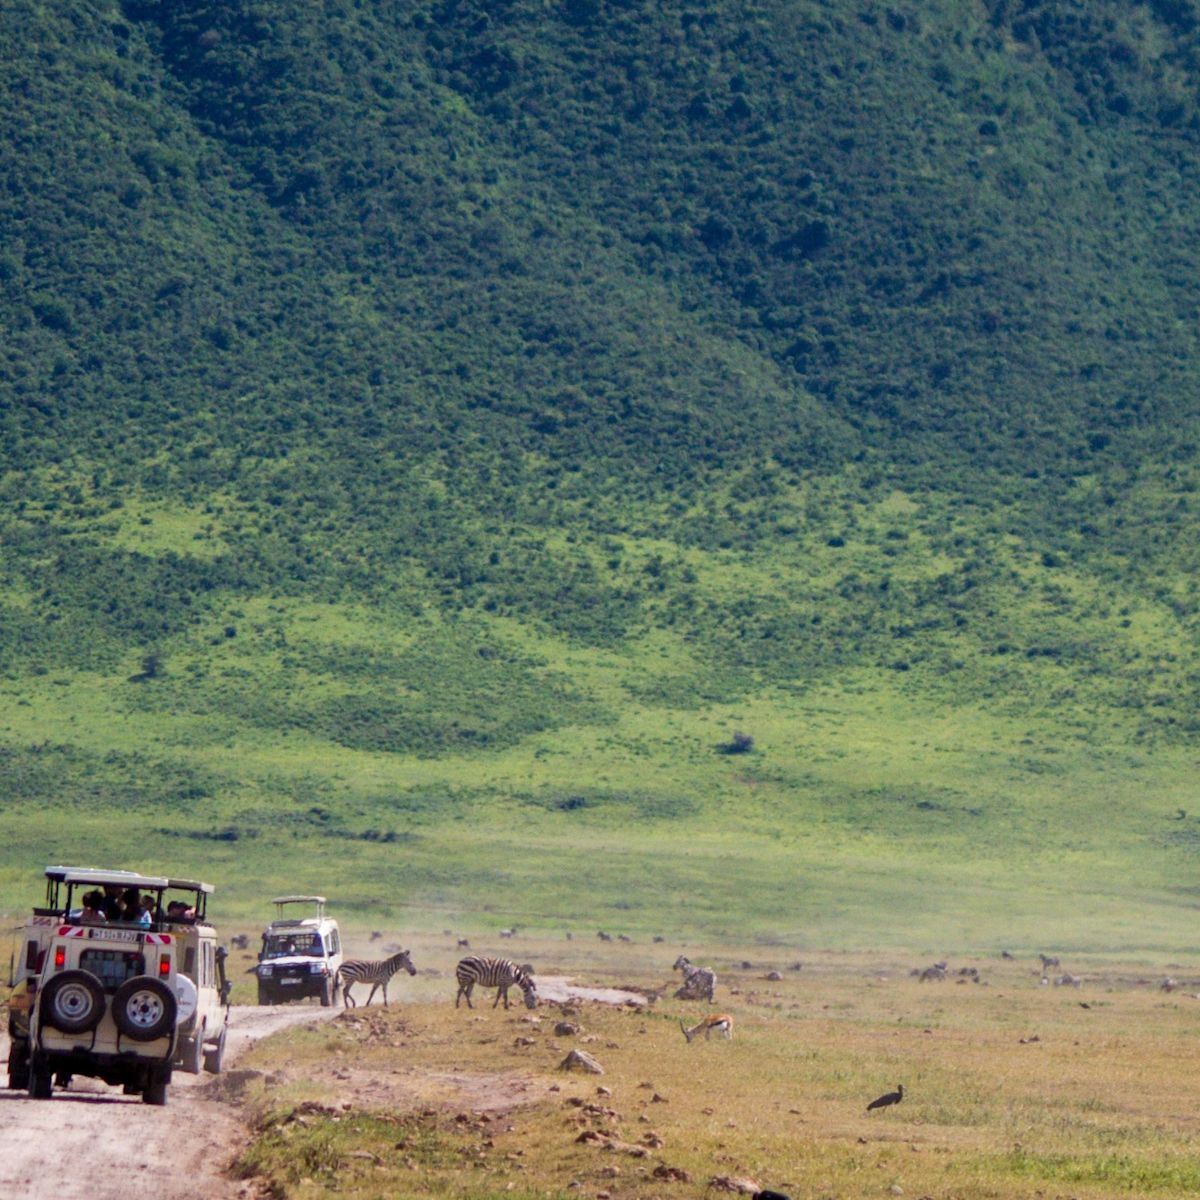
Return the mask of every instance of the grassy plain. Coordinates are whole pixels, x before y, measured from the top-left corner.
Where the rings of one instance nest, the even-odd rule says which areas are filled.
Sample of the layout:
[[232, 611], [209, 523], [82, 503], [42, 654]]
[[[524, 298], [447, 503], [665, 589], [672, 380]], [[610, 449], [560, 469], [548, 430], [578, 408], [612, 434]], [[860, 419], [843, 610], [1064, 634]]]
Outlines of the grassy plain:
[[[937, 954], [1054, 948], [1087, 953], [1180, 954], [1193, 944], [1194, 895], [1188, 876], [1196, 816], [1189, 813], [1195, 756], [1183, 749], [1107, 749], [980, 707], [938, 708], [880, 673], [799, 695], [782, 691], [686, 711], [632, 700], [620, 656], [576, 651], [563, 660], [612, 713], [608, 721], [546, 729], [509, 748], [424, 759], [348, 747], [186, 712], [116, 713], [103, 678], [53, 673], [26, 690], [32, 703], [4, 711], [4, 737], [25, 750], [8, 759], [4, 846], [0, 853], [0, 911], [16, 921], [38, 889], [37, 872], [48, 861], [95, 861], [211, 878], [219, 889], [216, 911], [226, 919], [266, 917], [269, 896], [299, 887], [325, 892], [349, 925], [403, 929], [611, 927], [632, 934], [788, 943], [808, 948], [904, 948]], [[749, 755], [718, 752], [738, 729], [756, 738]]]
[[[1168, 993], [1158, 987], [1168, 963], [1142, 968], [1110, 959], [1064, 960], [1063, 967], [1084, 977], [1082, 988], [1042, 986], [1038, 960], [980, 957], [951, 960], [948, 981], [920, 984], [909, 972], [926, 961], [900, 955], [819, 952], [798, 954], [792, 947], [690, 945], [686, 952], [718, 969], [717, 1010], [735, 1016], [734, 1039], [685, 1044], [677, 1019], [697, 1020], [704, 1006], [663, 998], [641, 1011], [594, 1003], [573, 1005], [577, 1037], [555, 1036], [559, 1008], [493, 1010], [488, 1002], [473, 1012], [452, 1007], [454, 940], [439, 936], [415, 938], [414, 957], [423, 973], [394, 987], [390, 1010], [374, 1007], [262, 1042], [239, 1065], [261, 1073], [229, 1082], [249, 1103], [257, 1131], [238, 1168], [287, 1200], [393, 1197], [711, 1197], [714, 1176], [746, 1178], [796, 1197], [850, 1198], [898, 1195], [954, 1200], [1189, 1196], [1200, 1184], [1200, 1084], [1192, 1068], [1200, 1009], [1196, 982], [1175, 968], [1181, 987]], [[663, 989], [679, 944], [609, 943], [524, 938], [497, 944], [546, 973], [571, 973], [578, 982]], [[603, 1077], [562, 1072], [556, 1067], [573, 1045], [591, 1052], [605, 1068]], [[868, 1115], [865, 1103], [901, 1082], [903, 1103]], [[981, 982], [957, 982], [959, 968], [974, 966]], [[593, 1129], [602, 1140], [578, 1140]]]

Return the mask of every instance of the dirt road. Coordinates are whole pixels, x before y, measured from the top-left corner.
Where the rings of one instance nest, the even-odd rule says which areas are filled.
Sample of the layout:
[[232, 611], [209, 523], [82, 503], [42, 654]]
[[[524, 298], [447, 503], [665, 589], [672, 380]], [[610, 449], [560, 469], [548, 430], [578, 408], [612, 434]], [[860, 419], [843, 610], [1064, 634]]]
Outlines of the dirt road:
[[[247, 1138], [238, 1110], [213, 1094], [211, 1075], [174, 1074], [167, 1108], [152, 1107], [96, 1080], [76, 1078], [67, 1090], [56, 1089], [50, 1101], [32, 1101], [23, 1093], [0, 1088], [0, 1198], [21, 1197], [25, 1200], [126, 1200], [132, 1195], [153, 1195], [158, 1200], [234, 1200], [247, 1194], [244, 1186], [225, 1177], [224, 1170]], [[283, 1007], [233, 1007], [224, 1064], [232, 1066], [240, 1053], [255, 1041], [294, 1024], [325, 1019], [342, 1010], [298, 1005]], [[642, 1004], [646, 998], [624, 990], [578, 986], [564, 976], [545, 976], [538, 979], [542, 1000]], [[0, 1063], [7, 1060], [7, 1038], [0, 1032]]]
[[[153, 1107], [95, 1080], [78, 1078], [48, 1101], [32, 1101], [23, 1093], [0, 1088], [0, 1197], [21, 1197], [28, 1200], [128, 1200], [129, 1196], [152, 1195], [158, 1200], [230, 1200], [246, 1193], [222, 1173], [246, 1137], [237, 1110], [213, 1097], [206, 1085], [213, 1076], [175, 1073], [166, 1109]], [[225, 1056], [227, 1067], [253, 1041], [294, 1024], [324, 1019], [339, 1010], [302, 1005], [275, 1008], [233, 1007]], [[7, 1060], [7, 1038], [0, 1034], [0, 1061]]]

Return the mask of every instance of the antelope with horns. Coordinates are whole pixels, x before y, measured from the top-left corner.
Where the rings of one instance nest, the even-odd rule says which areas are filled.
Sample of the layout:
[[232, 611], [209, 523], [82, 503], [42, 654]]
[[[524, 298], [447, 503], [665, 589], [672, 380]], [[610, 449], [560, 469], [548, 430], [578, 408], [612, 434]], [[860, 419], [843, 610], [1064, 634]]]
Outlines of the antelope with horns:
[[680, 1026], [686, 1040], [690, 1043], [701, 1031], [707, 1040], [714, 1031], [722, 1034], [727, 1040], [732, 1038], [733, 1018], [728, 1014], [716, 1014], [705, 1017], [693, 1027], [688, 1028], [681, 1017]]

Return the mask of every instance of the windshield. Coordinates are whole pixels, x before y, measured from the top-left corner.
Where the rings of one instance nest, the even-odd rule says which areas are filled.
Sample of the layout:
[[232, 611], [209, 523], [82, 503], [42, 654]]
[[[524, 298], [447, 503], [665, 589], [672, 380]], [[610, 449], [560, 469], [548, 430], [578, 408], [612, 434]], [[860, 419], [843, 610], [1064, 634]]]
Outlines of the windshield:
[[275, 934], [267, 936], [264, 944], [263, 957], [269, 959], [290, 956], [300, 956], [321, 957], [323, 953], [320, 935], [312, 932], [299, 932], [291, 934]]

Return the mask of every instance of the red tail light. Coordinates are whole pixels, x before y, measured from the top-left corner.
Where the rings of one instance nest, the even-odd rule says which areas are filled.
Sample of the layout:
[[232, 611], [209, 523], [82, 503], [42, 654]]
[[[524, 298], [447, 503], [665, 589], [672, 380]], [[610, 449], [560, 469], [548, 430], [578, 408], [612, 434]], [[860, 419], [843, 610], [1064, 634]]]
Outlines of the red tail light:
[[54, 964], [56, 970], [63, 968], [65, 964], [65, 947], [60, 946], [55, 949]]
[[167, 977], [170, 973], [171, 964], [169, 955], [164, 954], [160, 956], [158, 969], [160, 977]]

